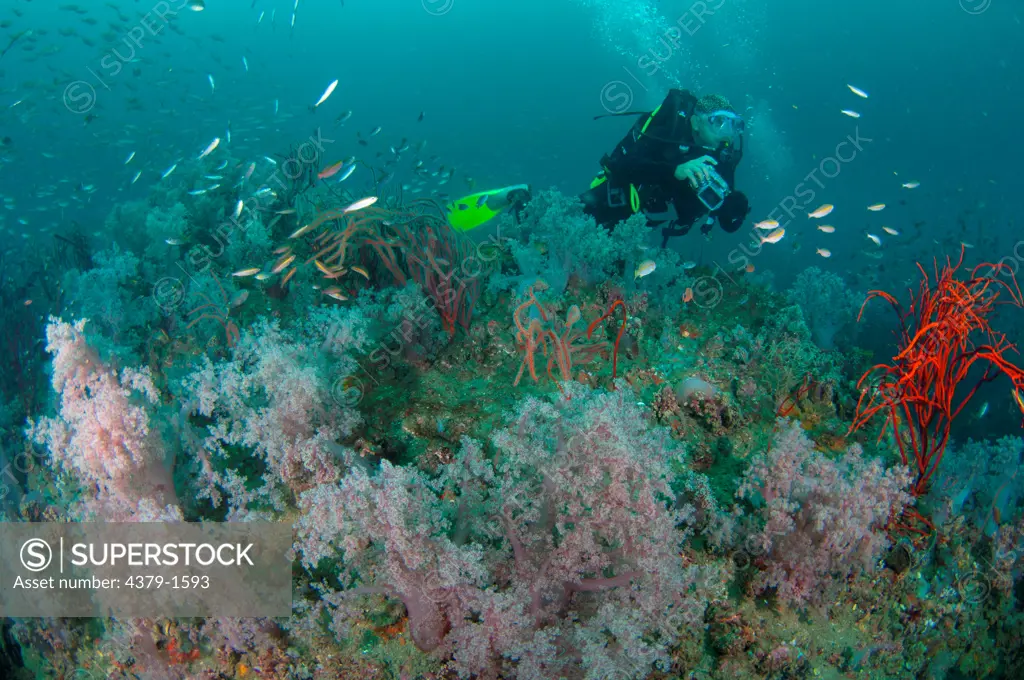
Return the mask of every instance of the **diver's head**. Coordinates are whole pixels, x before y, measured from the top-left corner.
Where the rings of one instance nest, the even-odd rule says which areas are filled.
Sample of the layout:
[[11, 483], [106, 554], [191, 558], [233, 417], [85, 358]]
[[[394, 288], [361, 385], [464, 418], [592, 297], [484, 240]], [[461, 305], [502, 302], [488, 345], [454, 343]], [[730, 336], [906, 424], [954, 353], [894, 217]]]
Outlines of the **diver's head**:
[[721, 95], [711, 94], [700, 98], [697, 103], [691, 121], [695, 141], [703, 147], [716, 150], [723, 147], [735, 147], [742, 143], [740, 138], [745, 128], [745, 124], [742, 117], [735, 113], [728, 100]]

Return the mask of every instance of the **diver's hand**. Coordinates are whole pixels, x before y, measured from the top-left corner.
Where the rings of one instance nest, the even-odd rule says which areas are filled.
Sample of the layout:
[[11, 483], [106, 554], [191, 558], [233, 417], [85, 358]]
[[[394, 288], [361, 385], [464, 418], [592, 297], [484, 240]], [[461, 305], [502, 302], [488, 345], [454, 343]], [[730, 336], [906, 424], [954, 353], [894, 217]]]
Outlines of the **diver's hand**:
[[701, 180], [708, 180], [710, 177], [708, 171], [711, 166], [717, 165], [717, 161], [711, 157], [706, 155], [681, 164], [677, 167], [674, 174], [675, 178], [680, 181], [687, 180], [693, 189], [696, 189]]

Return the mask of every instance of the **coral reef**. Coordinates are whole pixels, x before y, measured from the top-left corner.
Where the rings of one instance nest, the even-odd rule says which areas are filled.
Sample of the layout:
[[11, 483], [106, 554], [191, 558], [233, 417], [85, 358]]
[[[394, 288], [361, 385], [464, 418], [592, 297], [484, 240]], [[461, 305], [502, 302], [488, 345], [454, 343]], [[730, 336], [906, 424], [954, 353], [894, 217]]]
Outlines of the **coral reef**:
[[884, 470], [878, 461], [865, 460], [859, 445], [854, 445], [838, 462], [818, 453], [799, 425], [782, 420], [770, 452], [753, 460], [738, 491], [738, 497], [757, 500], [759, 525], [745, 543], [756, 548], [763, 570], [751, 583], [756, 590], [772, 589], [779, 600], [796, 605], [819, 604], [835, 597], [838, 586], [859, 571], [870, 571], [889, 544], [884, 530], [891, 517], [913, 500], [906, 490], [911, 478], [906, 469]]
[[824, 349], [833, 349], [835, 336], [844, 325], [852, 323], [863, 297], [848, 289], [843, 279], [835, 273], [823, 271], [817, 267], [810, 267], [800, 272], [786, 295], [794, 303], [799, 305], [814, 336], [815, 344]]
[[[675, 498], [668, 484], [670, 453], [665, 433], [649, 432], [640, 411], [619, 395], [600, 395], [575, 386], [573, 397], [554, 404], [529, 398], [512, 417], [513, 426], [493, 435], [497, 465], [485, 459], [479, 444], [467, 438], [434, 484], [417, 471], [384, 464], [376, 477], [357, 468], [336, 485], [323, 485], [302, 495], [303, 516], [299, 523], [299, 547], [308, 568], [335, 554], [350, 574], [379, 573], [379, 579], [330, 596], [336, 633], [344, 631], [354, 614], [352, 595], [380, 592], [396, 596], [405, 604], [412, 640], [426, 652], [443, 648], [454, 657], [461, 677], [496, 677], [503, 668], [524, 679], [563, 675], [581, 663], [588, 669], [581, 677], [644, 677], [653, 663], [668, 666], [667, 645], [678, 626], [695, 624], [701, 618], [706, 589], [686, 594], [709, 578], [677, 559], [687, 534], [678, 528], [693, 510], [672, 510]], [[497, 552], [487, 550], [497, 539], [504, 546]]]
[[[902, 350], [882, 365], [840, 328], [853, 319], [855, 297], [835, 274], [809, 268], [785, 295], [770, 290], [771, 272], [735, 271], [712, 305], [694, 288], [719, 272], [653, 244], [641, 217], [599, 230], [573, 197], [540, 192], [518, 217], [502, 216], [491, 238], [455, 234], [434, 202], [382, 192], [374, 205], [345, 211], [361, 197], [316, 180], [315, 167], [271, 188], [242, 178], [243, 208], [234, 190], [188, 191], [209, 169], [196, 160], [153, 189], [147, 201], [119, 205], [106, 222], [118, 245], [93, 252], [74, 234], [62, 241], [63, 292], [37, 275], [30, 283], [52, 309], [43, 345], [15, 309], [27, 286], [5, 288], [1, 313], [12, 326], [3, 353], [0, 462], [6, 463], [0, 510], [5, 521], [277, 522], [294, 529], [292, 616], [11, 620], [4, 626], [2, 669], [13, 677], [214, 678], [469, 680], [863, 677], [1021, 677], [1024, 567], [1020, 438], [915, 447], [913, 435], [933, 431], [884, 384], [955, 378], [917, 349], [934, 324], [901, 315]], [[960, 289], [951, 263], [939, 283], [971, 306], [948, 306], [925, 284], [913, 309], [948, 323], [935, 348], [970, 351], [969, 332], [983, 332], [995, 281], [981, 270]], [[1014, 379], [1010, 341], [993, 331], [986, 359]], [[649, 276], [632, 276], [644, 259], [656, 264]]]

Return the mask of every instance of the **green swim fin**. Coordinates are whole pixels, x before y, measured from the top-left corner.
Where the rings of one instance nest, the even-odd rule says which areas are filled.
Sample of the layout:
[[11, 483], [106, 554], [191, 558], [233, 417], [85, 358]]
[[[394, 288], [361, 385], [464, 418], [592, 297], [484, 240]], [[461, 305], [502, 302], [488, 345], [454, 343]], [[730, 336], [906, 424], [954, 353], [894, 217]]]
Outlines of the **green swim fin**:
[[457, 231], [464, 232], [478, 228], [486, 223], [517, 201], [522, 200], [524, 192], [528, 200], [529, 194], [529, 186], [524, 184], [519, 184], [492, 190], [475, 193], [452, 202], [447, 207], [449, 224]]

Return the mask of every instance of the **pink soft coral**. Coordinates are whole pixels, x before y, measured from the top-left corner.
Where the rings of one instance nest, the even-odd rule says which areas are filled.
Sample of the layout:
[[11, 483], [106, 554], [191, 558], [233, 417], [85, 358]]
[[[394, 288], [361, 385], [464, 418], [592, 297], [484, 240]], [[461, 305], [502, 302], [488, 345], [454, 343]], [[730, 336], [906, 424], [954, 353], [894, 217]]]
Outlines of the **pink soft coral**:
[[86, 508], [104, 519], [151, 521], [180, 519], [169, 469], [165, 464], [164, 447], [157, 433], [150, 429], [150, 410], [158, 401], [159, 396], [148, 370], [124, 369], [119, 373], [103, 362], [86, 341], [83, 331], [87, 321], [83, 319], [72, 325], [51, 317], [47, 330], [47, 350], [54, 354], [52, 384], [60, 399], [59, 415], [29, 423], [28, 435], [36, 442], [47, 446], [53, 460], [61, 470], [72, 475], [87, 488], [94, 490], [85, 499]]
[[326, 484], [302, 494], [297, 549], [310, 569], [325, 557], [343, 566], [340, 576], [349, 590], [324, 596], [340, 635], [362, 611], [353, 595], [379, 592], [399, 598], [406, 605], [411, 636], [420, 648], [450, 655], [463, 678], [645, 677], [655, 664], [668, 668], [667, 646], [684, 629], [699, 627], [710, 586], [703, 571], [679, 558], [693, 509], [675, 510], [676, 497], [669, 485], [672, 441], [663, 430], [651, 428], [623, 385], [613, 394], [600, 394], [570, 383], [565, 386], [571, 397], [556, 404], [528, 398], [516, 413], [514, 424], [494, 435], [495, 462], [488, 459], [479, 443], [465, 438], [456, 460], [445, 467], [439, 480], [428, 480], [419, 470], [382, 463], [377, 475], [355, 467], [337, 485]]
[[770, 452], [754, 459], [738, 491], [740, 498], [756, 499], [763, 524], [750, 538], [748, 544], [760, 553], [764, 569], [753, 583], [758, 590], [774, 587], [779, 600], [797, 605], [820, 604], [848, 577], [872, 568], [875, 561], [889, 543], [884, 529], [890, 518], [913, 500], [906, 490], [911, 480], [906, 468], [885, 469], [877, 459], [865, 459], [859, 445], [852, 446], [841, 460], [832, 460], [817, 450], [797, 423], [780, 420], [781, 431], [777, 434]]

